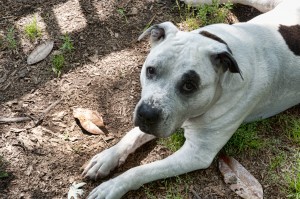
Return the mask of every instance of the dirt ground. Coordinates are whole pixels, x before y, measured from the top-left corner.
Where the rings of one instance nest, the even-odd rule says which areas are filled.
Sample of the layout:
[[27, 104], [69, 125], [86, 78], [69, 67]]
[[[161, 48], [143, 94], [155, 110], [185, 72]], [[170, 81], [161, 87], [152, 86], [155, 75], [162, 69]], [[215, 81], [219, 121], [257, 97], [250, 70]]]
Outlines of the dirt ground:
[[[6, 199], [27, 198], [37, 199], [42, 198], [66, 198], [70, 186], [74, 181], [79, 182], [84, 181], [88, 183], [83, 187], [86, 194], [104, 180], [93, 181], [82, 179], [80, 167], [90, 158], [97, 153], [117, 143], [126, 132], [133, 127], [132, 116], [133, 110], [140, 94], [139, 73], [145, 57], [149, 51], [148, 41], [138, 43], [136, 39], [149, 22], [156, 23], [166, 21], [180, 22], [180, 17], [174, 1], [149, 0], [145, 1], [131, 0], [118, 1], [70, 0], [54, 0], [48, 1], [36, 0], [0, 1], [0, 34], [5, 35], [8, 29], [14, 26], [18, 43], [17, 50], [11, 50], [2, 46], [0, 53], [0, 117], [30, 116], [35, 120], [16, 123], [0, 124], [0, 154], [6, 161], [5, 168], [9, 175], [5, 178], [0, 178], [0, 198]], [[182, 176], [188, 187], [186, 198], [194, 198], [198, 195], [202, 198], [240, 198], [224, 184], [215, 161], [208, 169], [194, 172]], [[27, 65], [26, 60], [28, 55], [38, 44], [50, 39], [55, 41], [54, 51], [62, 44], [61, 36], [66, 33], [71, 37], [75, 48], [73, 52], [67, 56], [67, 63], [62, 72], [60, 79], [52, 72], [50, 56], [40, 63], [33, 65]], [[262, 153], [256, 157], [246, 154], [236, 157], [263, 185], [266, 198], [283, 198], [280, 194], [280, 184], [269, 184], [265, 176], [268, 158]], [[72, 110], [76, 107], [83, 107], [99, 111], [103, 116], [108, 134], [104, 136], [84, 134], [73, 119]], [[167, 148], [152, 141], [144, 146], [131, 156], [123, 166], [112, 173], [109, 177], [115, 176], [129, 168], [164, 158], [171, 153]], [[165, 188], [160, 180], [143, 187], [136, 191], [129, 192], [124, 198], [148, 198], [147, 192], [158, 198], [167, 198]], [[28, 40], [23, 33], [23, 26], [35, 16], [43, 32], [42, 37], [34, 42]], [[243, 6], [235, 6], [231, 16], [235, 20], [246, 21], [259, 13], [253, 9]], [[121, 8], [127, 11], [126, 18], [117, 11]], [[171, 178], [168, 182], [175, 185], [178, 178]], [[182, 187], [178, 186], [178, 192], [185, 192]], [[53, 108], [44, 115], [48, 107]], [[40, 120], [39, 124], [35, 124], [36, 120]]]

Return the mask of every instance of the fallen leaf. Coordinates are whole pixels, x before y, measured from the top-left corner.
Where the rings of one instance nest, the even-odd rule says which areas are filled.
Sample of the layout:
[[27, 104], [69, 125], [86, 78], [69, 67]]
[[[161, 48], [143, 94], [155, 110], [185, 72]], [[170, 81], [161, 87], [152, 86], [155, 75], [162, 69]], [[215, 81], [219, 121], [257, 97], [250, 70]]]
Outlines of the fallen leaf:
[[73, 114], [75, 118], [83, 117], [84, 118], [91, 121], [96, 125], [100, 127], [104, 127], [103, 119], [102, 118], [100, 114], [96, 111], [91, 110], [82, 108], [77, 108], [73, 110]]
[[31, 65], [41, 61], [47, 57], [53, 49], [54, 43], [53, 41], [49, 41], [47, 42], [42, 44], [36, 47], [31, 53], [28, 57], [27, 60], [27, 64]]
[[78, 108], [77, 108], [73, 110], [73, 116], [78, 119], [82, 127], [89, 132], [93, 134], [104, 134], [104, 132], [100, 129], [97, 127], [105, 127], [101, 116], [97, 111], [93, 111], [88, 109]]
[[81, 189], [79, 189], [87, 183], [83, 182], [76, 184], [76, 182], [73, 182], [73, 183], [70, 188], [68, 194], [68, 199], [78, 199], [78, 195], [81, 196], [83, 195], [84, 191]]
[[250, 174], [250, 172], [245, 169], [238, 161], [231, 157], [225, 156], [221, 156], [219, 159], [219, 169], [222, 174], [224, 178], [225, 183], [229, 185], [231, 190], [232, 190], [236, 193], [243, 198], [248, 199], [263, 199], [263, 190], [261, 185], [256, 178], [252, 177], [254, 176]]

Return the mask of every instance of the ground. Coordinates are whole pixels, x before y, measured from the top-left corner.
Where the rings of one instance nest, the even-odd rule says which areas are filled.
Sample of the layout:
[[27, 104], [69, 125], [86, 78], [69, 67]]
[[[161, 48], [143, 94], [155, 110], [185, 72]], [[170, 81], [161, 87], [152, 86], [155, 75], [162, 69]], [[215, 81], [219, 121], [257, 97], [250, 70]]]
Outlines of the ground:
[[[0, 38], [4, 38], [10, 28], [14, 27], [17, 48], [11, 48], [7, 45], [0, 46], [0, 118], [8, 118], [18, 116], [33, 117], [32, 121], [0, 124], [0, 168], [4, 169], [8, 175], [0, 178], [0, 198], [33, 198], [66, 198], [70, 185], [74, 182], [87, 182], [84, 188], [86, 194], [104, 180], [93, 181], [80, 178], [81, 166], [95, 154], [117, 143], [126, 132], [133, 127], [132, 114], [140, 94], [139, 73], [145, 57], [149, 51], [148, 41], [137, 42], [137, 38], [148, 24], [170, 21], [178, 24], [182, 20], [174, 1], [149, 0], [145, 1], [132, 0], [116, 1], [53, 0], [49, 1], [34, 0], [30, 1], [24, 0], [18, 1], [9, 0], [0, 2]], [[178, 177], [154, 182], [130, 192], [123, 198], [198, 198], [240, 198], [224, 183], [216, 161], [208, 169], [194, 172]], [[65, 33], [71, 38], [75, 49], [66, 55], [66, 63], [59, 78], [51, 69], [51, 56], [35, 65], [27, 65], [26, 60], [28, 55], [38, 44], [50, 39], [55, 41], [54, 51], [58, 51], [63, 42], [61, 38]], [[245, 153], [235, 157], [262, 183], [266, 198], [282, 198], [281, 183], [274, 183], [268, 179], [268, 164], [271, 157], [262, 149], [255, 155]], [[83, 107], [99, 111], [102, 115], [106, 126], [106, 135], [84, 134], [73, 119], [72, 110], [77, 107]], [[171, 154], [170, 150], [155, 140], [142, 147], [120, 168], [114, 171], [109, 177], [115, 176], [129, 168], [163, 158]], [[255, 9], [239, 5], [234, 7], [229, 21], [246, 21], [259, 13]], [[36, 40], [29, 40], [24, 33], [24, 26], [35, 18], [41, 28], [42, 35]], [[291, 114], [298, 114], [297, 108], [290, 110]], [[270, 133], [266, 132], [263, 136], [270, 137]], [[280, 130], [275, 131], [280, 138]], [[289, 147], [291, 142], [284, 141]]]

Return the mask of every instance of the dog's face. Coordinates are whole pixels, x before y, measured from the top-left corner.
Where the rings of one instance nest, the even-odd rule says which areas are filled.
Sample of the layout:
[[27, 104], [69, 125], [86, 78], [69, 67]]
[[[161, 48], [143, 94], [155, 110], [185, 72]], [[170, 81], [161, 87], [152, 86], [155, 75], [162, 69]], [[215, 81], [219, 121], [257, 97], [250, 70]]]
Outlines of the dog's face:
[[221, 46], [218, 42], [195, 33], [180, 32], [172, 23], [163, 23], [166, 24], [151, 29], [152, 48], [143, 66], [140, 77], [142, 88], [141, 98], [135, 109], [134, 119], [135, 123], [143, 132], [152, 134], [158, 137], [167, 137], [183, 124], [187, 119], [199, 116], [206, 112], [211, 105], [216, 101], [217, 97], [218, 83], [220, 76], [220, 72], [224, 72], [224, 68], [219, 67], [220, 62], [215, 51], [223, 51], [217, 48], [225, 48], [223, 43]]

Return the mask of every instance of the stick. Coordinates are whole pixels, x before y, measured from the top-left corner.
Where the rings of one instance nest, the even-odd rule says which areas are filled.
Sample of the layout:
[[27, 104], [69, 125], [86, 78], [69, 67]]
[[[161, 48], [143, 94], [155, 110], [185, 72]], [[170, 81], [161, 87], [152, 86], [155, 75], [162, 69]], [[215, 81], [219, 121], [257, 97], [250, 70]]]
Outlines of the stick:
[[[9, 123], [17, 122], [21, 122], [33, 120], [33, 118], [29, 117], [14, 117], [12, 118], [0, 117], [0, 124]], [[47, 113], [59, 103], [61, 102], [61, 99], [60, 99], [56, 101], [44, 110], [41, 115], [37, 121], [36, 123], [35, 121], [35, 127], [41, 124]]]
[[32, 118], [28, 117], [18, 117], [10, 118], [0, 117], [0, 124], [9, 123], [16, 122], [20, 122], [32, 120]]
[[190, 190], [197, 199], [201, 199], [197, 192], [192, 188], [191, 190], [190, 188]]
[[46, 109], [42, 112], [42, 114], [39, 118], [37, 122], [35, 123], [35, 127], [41, 124], [43, 120], [50, 110], [55, 107], [55, 106], [61, 102], [61, 99], [60, 99], [56, 101], [52, 104]]

